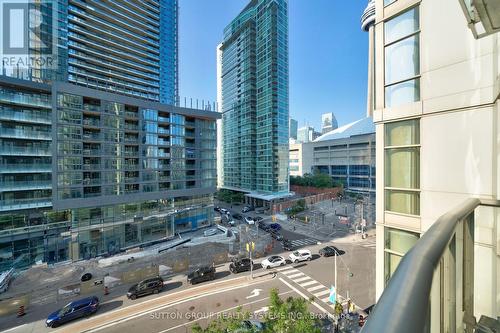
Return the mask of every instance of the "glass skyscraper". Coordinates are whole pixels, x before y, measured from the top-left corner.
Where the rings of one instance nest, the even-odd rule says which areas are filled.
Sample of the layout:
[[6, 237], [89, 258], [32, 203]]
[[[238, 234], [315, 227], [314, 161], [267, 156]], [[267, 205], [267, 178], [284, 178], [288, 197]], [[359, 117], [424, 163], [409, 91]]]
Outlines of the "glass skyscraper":
[[84, 259], [119, 252], [131, 247], [149, 244], [173, 237], [177, 233], [192, 230], [211, 223], [213, 216], [212, 202], [216, 184], [216, 113], [178, 107], [177, 40], [177, 0], [98, 1], [56, 0], [56, 14], [51, 16], [47, 7], [41, 13], [56, 20], [57, 67], [45, 70], [33, 67], [13, 70], [2, 68], [0, 78], [0, 271], [11, 266], [24, 267], [36, 262], [55, 262]]
[[223, 150], [224, 166], [222, 187], [249, 193], [247, 197], [267, 200], [264, 196], [284, 194], [288, 193], [288, 149], [289, 127], [288, 90], [288, 4], [286, 0], [252, 0], [224, 30], [223, 42], [219, 47], [220, 53], [221, 71], [220, 84], [222, 104]]

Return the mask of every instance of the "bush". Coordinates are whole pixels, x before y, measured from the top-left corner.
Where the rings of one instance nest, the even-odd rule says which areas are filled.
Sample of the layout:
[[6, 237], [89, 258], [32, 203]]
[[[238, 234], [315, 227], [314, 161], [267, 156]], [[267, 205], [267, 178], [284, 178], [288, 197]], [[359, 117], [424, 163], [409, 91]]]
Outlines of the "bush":
[[290, 184], [293, 185], [304, 186], [308, 186], [318, 188], [330, 188], [334, 187], [334, 183], [332, 179], [329, 175], [319, 172], [312, 174], [306, 174], [302, 177], [298, 176], [290, 176]]

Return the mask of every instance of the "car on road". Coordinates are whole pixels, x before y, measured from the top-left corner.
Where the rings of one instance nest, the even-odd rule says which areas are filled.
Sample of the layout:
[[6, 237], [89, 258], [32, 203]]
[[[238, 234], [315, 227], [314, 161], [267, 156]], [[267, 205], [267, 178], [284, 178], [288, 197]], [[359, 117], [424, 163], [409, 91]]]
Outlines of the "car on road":
[[297, 263], [301, 261], [308, 261], [312, 260], [312, 256], [311, 251], [305, 249], [301, 249], [293, 252], [289, 255], [289, 259], [294, 263]]
[[90, 273], [86, 273], [82, 275], [81, 278], [81, 282], [85, 282], [91, 280], [92, 278], [92, 274]]
[[214, 266], [206, 266], [198, 269], [188, 274], [187, 278], [187, 282], [192, 285], [203, 282], [216, 279], [215, 278], [215, 273], [216, 271]]
[[146, 279], [130, 287], [127, 293], [127, 297], [133, 300], [138, 297], [153, 294], [158, 294], [163, 288], [164, 283], [162, 278], [158, 276], [153, 278]]
[[269, 225], [268, 225], [264, 222], [260, 221], [262, 222], [258, 222], [258, 228], [259, 228], [265, 231], [269, 231], [270, 229]]
[[243, 219], [242, 215], [241, 215], [237, 213], [236, 213], [232, 215], [234, 219], [241, 220]]
[[269, 225], [272, 230], [276, 231], [280, 231], [281, 229], [281, 225], [278, 223], [273, 223]]
[[274, 255], [265, 259], [261, 262], [261, 266], [265, 269], [267, 269], [275, 267], [283, 266], [286, 264], [286, 260], [284, 257], [276, 255]]
[[210, 236], [217, 234], [217, 229], [209, 229], [204, 231], [204, 235], [205, 237]]
[[319, 255], [325, 257], [333, 256], [337, 254], [339, 254], [339, 256], [342, 252], [342, 250], [340, 250], [334, 246], [327, 246], [319, 250]]
[[46, 326], [54, 328], [59, 326], [65, 323], [76, 319], [94, 314], [97, 310], [99, 306], [99, 299], [95, 296], [89, 297], [74, 301], [69, 303], [61, 309], [58, 310], [50, 314], [46, 320]]
[[254, 210], [255, 209], [251, 206], [244, 206], [242, 210], [242, 213], [246, 213]]
[[246, 271], [250, 271], [251, 268], [253, 264], [252, 260], [248, 258], [243, 258], [234, 261], [230, 263], [229, 268], [229, 270], [233, 273], [238, 273]]
[[245, 217], [244, 219], [246, 223], [249, 223], [247, 224], [251, 225], [255, 224], [255, 221], [250, 217]]
[[216, 206], [214, 207], [214, 211], [220, 212], [220, 207]]
[[271, 229], [270, 228], [270, 233], [271, 237], [277, 240], [277, 241], [281, 241], [283, 240], [283, 236], [278, 232]]
[[230, 226], [234, 226], [235, 225], [235, 221], [233, 220], [228, 220], [227, 222]]
[[258, 216], [254, 216], [253, 219], [258, 222], [258, 221], [262, 221], [264, 219], [262, 217]]
[[290, 251], [294, 248], [293, 244], [290, 240], [286, 239], [283, 239], [282, 244], [283, 249], [286, 251]]
[[224, 208], [220, 208], [219, 212], [222, 214], [227, 214], [230, 212], [228, 210]]

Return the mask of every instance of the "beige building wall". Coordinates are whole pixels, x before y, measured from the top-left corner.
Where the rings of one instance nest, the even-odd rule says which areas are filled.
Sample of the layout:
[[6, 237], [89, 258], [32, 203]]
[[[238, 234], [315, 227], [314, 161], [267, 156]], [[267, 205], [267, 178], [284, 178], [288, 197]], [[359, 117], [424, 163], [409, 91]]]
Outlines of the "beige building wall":
[[[472, 197], [491, 199], [500, 199], [499, 130], [500, 118], [500, 33], [495, 34], [476, 40], [468, 27], [464, 14], [458, 0], [398, 0], [384, 7], [384, 0], [376, 0], [375, 50], [375, 105], [374, 118], [377, 134], [377, 255], [376, 276], [377, 298], [381, 296], [385, 283], [385, 232], [388, 227], [419, 233], [423, 233], [443, 214], [459, 205], [466, 199]], [[419, 175], [420, 213], [416, 215], [394, 213], [386, 210], [385, 193], [385, 128], [388, 123], [406, 119], [420, 119], [420, 154]], [[390, 108], [385, 107], [385, 80], [384, 23], [413, 6], [419, 6], [419, 19], [420, 97], [418, 101]], [[480, 208], [476, 214], [475, 279], [475, 312], [495, 318], [500, 315], [500, 231], [497, 210]]]

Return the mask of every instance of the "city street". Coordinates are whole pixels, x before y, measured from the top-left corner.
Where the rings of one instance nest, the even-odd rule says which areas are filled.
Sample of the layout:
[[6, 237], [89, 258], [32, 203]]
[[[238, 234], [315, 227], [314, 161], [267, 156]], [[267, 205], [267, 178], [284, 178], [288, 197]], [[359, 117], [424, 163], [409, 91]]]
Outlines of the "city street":
[[[260, 277], [252, 281], [248, 279], [249, 273], [231, 274], [227, 271], [227, 264], [217, 267], [217, 281], [193, 286], [188, 286], [183, 275], [176, 276], [166, 282], [162, 293], [131, 301], [117, 291], [108, 296], [97, 295], [101, 298], [101, 307], [96, 315], [64, 325], [57, 329], [49, 329], [44, 326], [46, 315], [65, 304], [54, 304], [39, 308], [30, 309], [24, 317], [18, 319], [14, 316], [6, 317], [0, 325], [0, 329], [6, 329], [10, 332], [74, 332], [78, 331], [133, 332], [189, 332], [191, 325], [197, 322], [203, 326], [218, 314], [234, 312], [238, 306], [257, 316], [265, 312], [268, 304], [269, 291], [273, 288], [278, 288], [282, 297], [315, 297], [315, 303], [310, 305], [312, 312], [325, 315], [333, 313], [333, 308], [327, 301], [330, 286], [334, 279], [334, 257], [323, 258], [316, 254], [326, 244], [307, 246], [315, 256], [312, 261], [295, 264], [290, 263], [277, 269], [276, 277], [271, 274], [273, 270], [263, 271], [258, 264], [253, 274]], [[349, 295], [360, 310], [374, 304], [374, 276], [375, 256], [374, 249], [367, 245], [374, 240], [370, 239], [354, 244], [339, 242], [329, 243], [346, 252], [337, 258], [338, 282], [338, 292], [344, 300]], [[284, 252], [283, 256], [288, 257], [289, 252]]]

